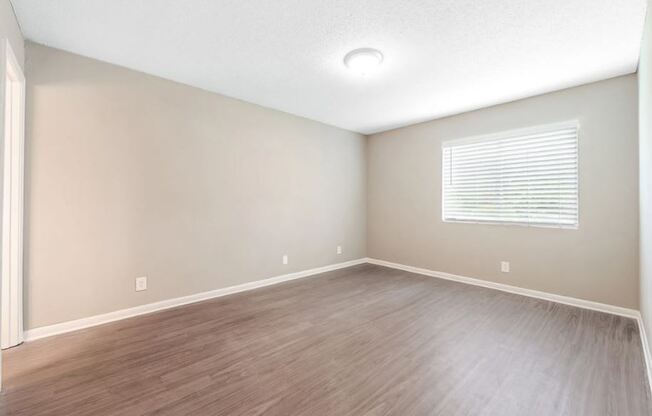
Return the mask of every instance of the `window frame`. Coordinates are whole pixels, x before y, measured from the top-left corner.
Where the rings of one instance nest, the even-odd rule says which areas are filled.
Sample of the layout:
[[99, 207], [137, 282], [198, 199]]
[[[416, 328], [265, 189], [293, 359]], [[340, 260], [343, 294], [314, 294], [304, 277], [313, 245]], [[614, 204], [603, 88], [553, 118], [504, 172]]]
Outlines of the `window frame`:
[[[581, 160], [580, 156], [581, 146], [581, 126], [579, 120], [576, 119], [567, 121], [551, 123], [522, 128], [506, 130], [492, 133], [445, 140], [441, 142], [440, 161], [441, 165], [440, 178], [441, 194], [441, 219], [443, 223], [458, 224], [471, 224], [544, 228], [571, 230], [578, 230], [580, 225], [580, 217], [581, 211], [580, 207], [581, 177]], [[445, 148], [458, 145], [464, 145], [478, 143], [485, 141], [514, 138], [515, 137], [548, 132], [567, 128], [576, 128], [577, 149], [576, 153], [577, 173], [577, 191], [576, 195], [577, 215], [575, 224], [551, 224], [531, 222], [523, 222], [490, 220], [486, 221], [478, 220], [450, 219], [445, 219], [445, 202], [446, 204], [444, 177], [444, 160]]]

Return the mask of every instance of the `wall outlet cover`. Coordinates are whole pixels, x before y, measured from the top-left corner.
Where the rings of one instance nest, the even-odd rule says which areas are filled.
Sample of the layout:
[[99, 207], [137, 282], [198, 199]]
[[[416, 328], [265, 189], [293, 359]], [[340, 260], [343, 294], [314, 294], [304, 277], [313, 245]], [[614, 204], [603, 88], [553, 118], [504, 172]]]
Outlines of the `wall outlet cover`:
[[135, 290], [138, 291], [143, 291], [147, 289], [147, 277], [143, 276], [144, 277], [137, 277], [135, 281]]

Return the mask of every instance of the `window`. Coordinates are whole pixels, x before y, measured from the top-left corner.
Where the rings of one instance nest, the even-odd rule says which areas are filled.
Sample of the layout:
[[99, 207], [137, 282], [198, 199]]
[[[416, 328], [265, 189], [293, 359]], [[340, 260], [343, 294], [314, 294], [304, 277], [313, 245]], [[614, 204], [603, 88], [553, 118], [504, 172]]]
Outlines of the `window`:
[[442, 147], [443, 220], [449, 222], [495, 223], [577, 228], [578, 224], [578, 123], [565, 123], [468, 139], [445, 142]]

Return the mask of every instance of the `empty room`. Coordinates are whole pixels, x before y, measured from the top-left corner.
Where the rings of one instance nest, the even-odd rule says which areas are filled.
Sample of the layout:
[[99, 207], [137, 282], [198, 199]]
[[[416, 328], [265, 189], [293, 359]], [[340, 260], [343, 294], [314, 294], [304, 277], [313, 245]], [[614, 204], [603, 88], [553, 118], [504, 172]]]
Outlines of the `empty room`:
[[0, 0], [0, 394], [0, 416], [256, 416], [513, 416], [652, 416], [652, 0], [185, 0]]

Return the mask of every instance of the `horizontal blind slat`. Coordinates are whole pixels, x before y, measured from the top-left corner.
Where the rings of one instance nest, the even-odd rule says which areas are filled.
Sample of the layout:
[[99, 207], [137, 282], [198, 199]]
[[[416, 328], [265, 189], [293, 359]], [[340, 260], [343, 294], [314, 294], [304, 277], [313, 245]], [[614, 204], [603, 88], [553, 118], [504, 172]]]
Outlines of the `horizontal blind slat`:
[[568, 128], [570, 129], [556, 130], [539, 134], [524, 135], [506, 136], [501, 138], [485, 139], [480, 139], [469, 143], [461, 142], [448, 142], [444, 143], [443, 148], [451, 148], [453, 147], [460, 150], [470, 150], [481, 149], [494, 146], [515, 144], [517, 145], [552, 139], [559, 137], [576, 136], [577, 132], [576, 128]]
[[576, 143], [572, 140], [561, 140], [561, 141], [550, 143], [534, 143], [528, 146], [522, 146], [511, 148], [507, 148], [504, 146], [497, 146], [494, 148], [489, 148], [482, 150], [471, 151], [469, 150], [464, 152], [454, 149], [455, 156], [459, 161], [470, 160], [474, 160], [478, 159], [507, 157], [527, 153], [534, 154], [546, 152], [556, 148], [573, 148]]
[[[510, 167], [517, 168], [528, 163], [522, 160], [525, 158], [522, 155], [510, 160], [506, 159], [484, 160], [478, 162], [466, 163], [456, 159], [454, 166], [448, 162], [444, 162], [444, 167], [453, 168], [457, 171], [474, 171], [484, 169], [490, 169], [498, 167]], [[568, 149], [552, 152], [544, 154], [527, 157], [528, 161], [533, 165], [542, 165], [542, 166], [559, 164], [574, 160], [573, 155], [569, 155]]]

